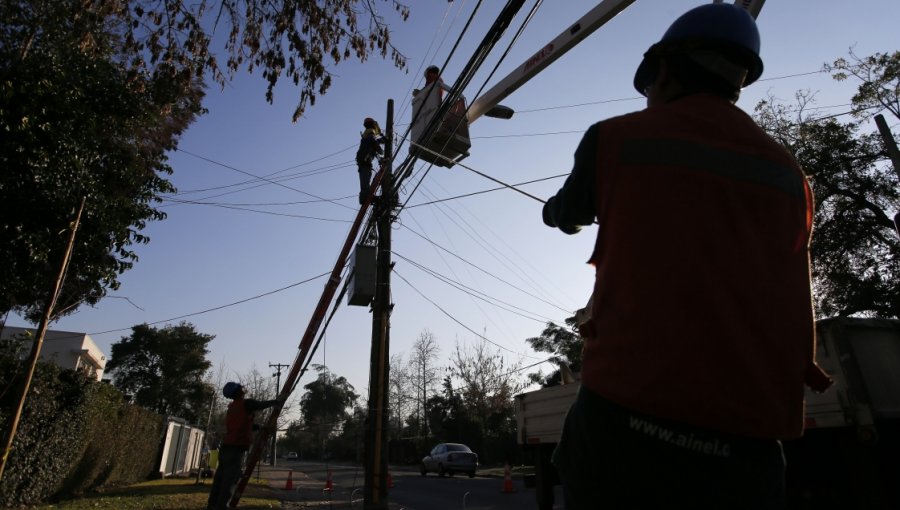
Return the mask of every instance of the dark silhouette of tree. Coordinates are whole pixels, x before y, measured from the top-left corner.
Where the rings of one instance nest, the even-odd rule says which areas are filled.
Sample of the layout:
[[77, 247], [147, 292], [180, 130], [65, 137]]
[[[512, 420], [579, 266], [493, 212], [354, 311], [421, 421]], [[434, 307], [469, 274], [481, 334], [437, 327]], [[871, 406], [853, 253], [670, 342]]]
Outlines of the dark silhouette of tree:
[[324, 365], [312, 365], [319, 373], [317, 379], [304, 386], [305, 392], [301, 398], [300, 404], [302, 415], [303, 426], [310, 432], [315, 439], [315, 443], [321, 451], [325, 450], [327, 440], [341, 431], [345, 420], [351, 416], [351, 412], [358, 398], [352, 385], [343, 377], [334, 376]]
[[145, 324], [134, 326], [131, 335], [112, 345], [111, 358], [106, 366], [113, 377], [113, 383], [131, 402], [161, 414], [176, 416], [197, 424], [206, 424], [210, 401], [218, 390], [203, 380], [211, 364], [206, 358], [208, 351], [207, 346], [214, 336], [197, 332], [193, 325], [184, 322], [176, 326], [168, 325], [160, 329]]
[[260, 69], [268, 84], [265, 97], [271, 102], [275, 85], [284, 76], [300, 89], [294, 121], [332, 84], [333, 66], [352, 57], [362, 62], [374, 55], [391, 58], [398, 68], [405, 67], [405, 59], [391, 44], [387, 20], [374, 9], [384, 3], [404, 21], [410, 10], [395, 0], [331, 0], [327, 2], [246, 0], [149, 2], [112, 0], [10, 0], [0, 3], [0, 164], [0, 315], [14, 310], [37, 322], [61, 262], [66, 244], [65, 232], [83, 196], [86, 206], [56, 316], [69, 313], [84, 303], [94, 305], [110, 290], [120, 287], [118, 277], [138, 260], [132, 246], [150, 241], [142, 232], [148, 221], [165, 219], [165, 214], [153, 207], [163, 194], [176, 191], [165, 177], [172, 172], [166, 154], [176, 148], [181, 133], [204, 111], [201, 104], [206, 77], [222, 85], [239, 71]]
[[[525, 339], [536, 352], [545, 352], [553, 355], [548, 359], [559, 366], [564, 363], [573, 373], [581, 371], [583, 339], [577, 331], [575, 317], [565, 318], [565, 328], [549, 321], [540, 336]], [[540, 384], [544, 387], [555, 386], [561, 384], [561, 376], [560, 369], [558, 368], [546, 376], [541, 372], [529, 374], [529, 381]]]
[[[900, 190], [880, 138], [872, 132], [864, 132], [859, 122], [841, 122], [833, 116], [817, 117], [810, 92], [797, 93], [797, 107], [788, 107], [771, 99], [758, 103], [756, 117], [763, 127], [793, 153], [808, 174], [816, 201], [816, 210], [811, 250], [815, 300], [817, 316], [850, 315], [900, 317], [900, 246], [890, 214], [900, 200]], [[846, 80], [849, 76], [864, 79], [854, 100], [854, 110], [860, 118], [866, 119], [881, 109], [896, 114], [900, 80], [898, 76], [900, 52], [889, 55], [879, 55], [858, 60], [856, 65], [840, 59], [826, 69], [841, 69], [836, 75]]]

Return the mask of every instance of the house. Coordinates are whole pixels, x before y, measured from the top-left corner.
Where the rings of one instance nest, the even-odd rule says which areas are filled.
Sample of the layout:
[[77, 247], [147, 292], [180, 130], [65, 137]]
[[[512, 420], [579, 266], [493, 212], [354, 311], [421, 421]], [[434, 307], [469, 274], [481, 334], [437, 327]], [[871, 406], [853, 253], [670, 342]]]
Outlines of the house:
[[[99, 382], [102, 378], [107, 360], [104, 354], [87, 333], [47, 330], [41, 352], [41, 360], [53, 362], [62, 368], [77, 370], [88, 370]], [[0, 334], [0, 338], [5, 339], [22, 336], [29, 332], [34, 337], [37, 333], [36, 328], [27, 328], [4, 326]]]

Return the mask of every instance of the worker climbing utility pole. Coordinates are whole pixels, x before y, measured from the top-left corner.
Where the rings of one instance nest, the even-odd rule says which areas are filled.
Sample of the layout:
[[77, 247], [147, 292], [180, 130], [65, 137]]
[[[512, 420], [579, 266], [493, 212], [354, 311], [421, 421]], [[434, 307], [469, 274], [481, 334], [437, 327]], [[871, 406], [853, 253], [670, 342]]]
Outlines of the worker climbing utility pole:
[[376, 286], [372, 307], [373, 312], [369, 391], [365, 438], [364, 509], [369, 510], [384, 510], [388, 508], [387, 493], [387, 480], [388, 458], [387, 452], [389, 348], [390, 316], [392, 306], [390, 302], [391, 242], [391, 224], [397, 199], [393, 184], [392, 164], [393, 112], [393, 100], [388, 100], [385, 137], [387, 141], [382, 166], [382, 193], [374, 208], [372, 219], [375, 223], [377, 235]]

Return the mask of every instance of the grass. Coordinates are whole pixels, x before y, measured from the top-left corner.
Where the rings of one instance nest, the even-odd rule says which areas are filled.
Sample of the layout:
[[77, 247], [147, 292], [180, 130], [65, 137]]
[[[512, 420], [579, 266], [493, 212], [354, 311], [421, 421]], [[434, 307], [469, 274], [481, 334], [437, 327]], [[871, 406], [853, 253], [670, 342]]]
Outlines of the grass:
[[[36, 510], [105, 510], [205, 510], [211, 482], [197, 486], [194, 479], [184, 479], [174, 478], [144, 482], [129, 486], [109, 489], [77, 499], [32, 507]], [[239, 509], [250, 510], [276, 509], [281, 507], [281, 502], [273, 496], [276, 492], [263, 484], [249, 484], [239, 505]]]

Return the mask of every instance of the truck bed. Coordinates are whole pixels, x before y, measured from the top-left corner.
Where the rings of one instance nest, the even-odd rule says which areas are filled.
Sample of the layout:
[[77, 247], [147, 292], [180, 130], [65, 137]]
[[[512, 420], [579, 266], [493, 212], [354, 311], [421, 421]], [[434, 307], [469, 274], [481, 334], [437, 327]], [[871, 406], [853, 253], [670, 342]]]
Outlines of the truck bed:
[[576, 383], [572, 383], [540, 389], [516, 396], [517, 438], [518, 444], [532, 445], [558, 442], [567, 410], [575, 398], [580, 384]]

